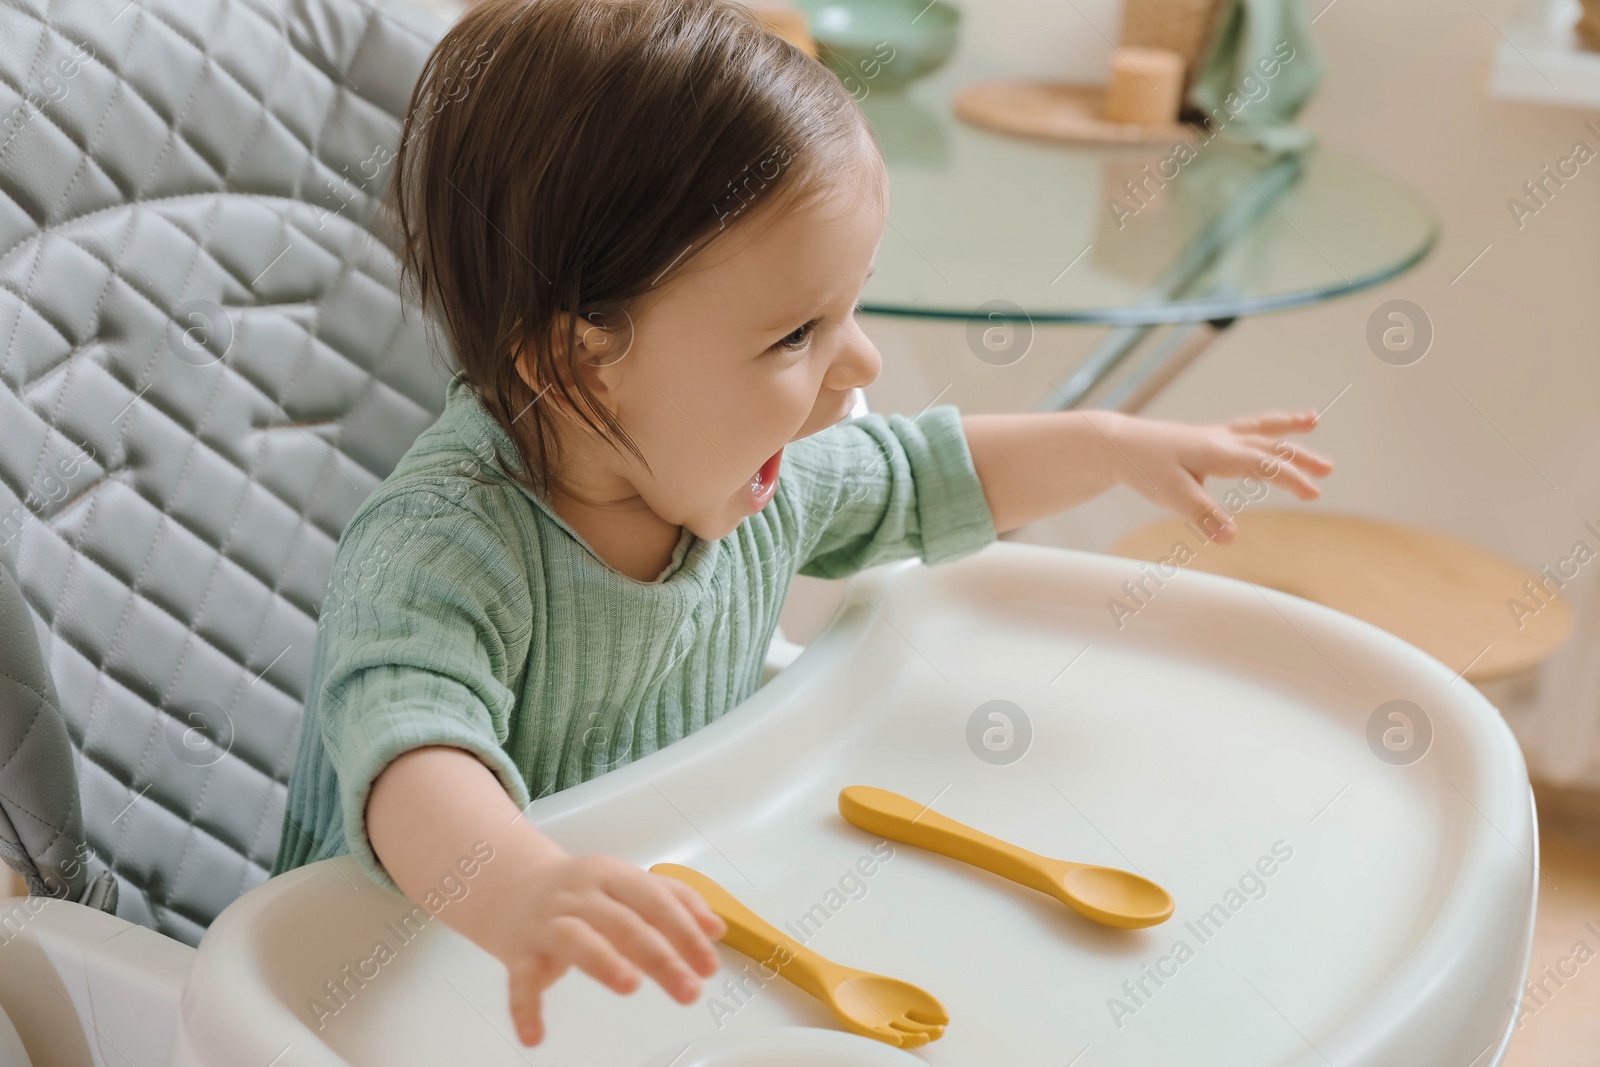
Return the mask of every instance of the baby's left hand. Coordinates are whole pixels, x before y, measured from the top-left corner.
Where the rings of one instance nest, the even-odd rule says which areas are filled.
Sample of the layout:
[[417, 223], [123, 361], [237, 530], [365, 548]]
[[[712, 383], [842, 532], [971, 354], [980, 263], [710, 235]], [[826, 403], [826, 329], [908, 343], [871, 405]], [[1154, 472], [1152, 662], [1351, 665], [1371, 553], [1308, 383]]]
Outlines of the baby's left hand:
[[1321, 490], [1312, 477], [1322, 478], [1334, 469], [1331, 460], [1282, 439], [1284, 434], [1309, 432], [1318, 424], [1315, 411], [1292, 414], [1273, 413], [1239, 418], [1221, 424], [1195, 425], [1126, 416], [1105, 421], [1103, 430], [1114, 448], [1123, 481], [1150, 500], [1196, 522], [1220, 543], [1232, 541], [1236, 529], [1227, 510], [1219, 507], [1204, 488], [1204, 478], [1254, 476], [1289, 488], [1303, 500], [1316, 499]]

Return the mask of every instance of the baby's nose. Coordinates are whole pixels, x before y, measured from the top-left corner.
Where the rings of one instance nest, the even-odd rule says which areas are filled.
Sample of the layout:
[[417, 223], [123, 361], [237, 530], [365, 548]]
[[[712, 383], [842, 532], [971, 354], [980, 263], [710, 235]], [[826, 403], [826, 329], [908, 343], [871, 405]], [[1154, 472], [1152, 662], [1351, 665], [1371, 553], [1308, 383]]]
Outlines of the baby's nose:
[[867, 387], [875, 381], [881, 372], [882, 366], [881, 355], [871, 342], [857, 331], [858, 337], [855, 342], [845, 345], [830, 372], [829, 386], [839, 390]]

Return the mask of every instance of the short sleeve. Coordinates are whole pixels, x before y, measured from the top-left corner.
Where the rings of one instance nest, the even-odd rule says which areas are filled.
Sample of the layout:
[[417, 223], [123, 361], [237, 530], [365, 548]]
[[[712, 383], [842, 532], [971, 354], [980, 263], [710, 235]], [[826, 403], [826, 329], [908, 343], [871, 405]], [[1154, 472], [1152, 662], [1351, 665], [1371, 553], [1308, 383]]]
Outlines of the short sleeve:
[[802, 535], [799, 574], [825, 578], [844, 577], [876, 564], [918, 556], [931, 565], [969, 555], [997, 539], [996, 528], [969, 451], [957, 407], [942, 404], [913, 417], [872, 413], [836, 425], [791, 446], [784, 473], [794, 475], [801, 514]]
[[519, 808], [530, 803], [525, 780], [502, 746], [510, 731], [516, 696], [513, 688], [527, 663], [533, 618], [525, 569], [513, 556], [515, 549], [491, 523], [462, 505], [430, 491], [413, 490], [362, 512], [346, 529], [336, 551], [333, 585], [319, 621], [316, 717], [326, 755], [336, 771], [344, 834], [349, 850], [378, 883], [399, 890], [375, 856], [366, 832], [365, 808], [374, 780], [392, 759], [420, 746], [447, 745], [465, 749], [491, 768]]

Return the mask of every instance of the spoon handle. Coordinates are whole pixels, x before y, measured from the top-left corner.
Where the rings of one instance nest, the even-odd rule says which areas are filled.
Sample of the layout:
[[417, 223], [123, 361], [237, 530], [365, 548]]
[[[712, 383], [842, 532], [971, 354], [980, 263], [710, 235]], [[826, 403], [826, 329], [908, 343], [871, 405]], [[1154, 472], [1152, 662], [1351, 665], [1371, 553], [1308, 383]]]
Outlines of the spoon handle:
[[828, 975], [837, 965], [782, 933], [742, 903], [718, 883], [700, 872], [678, 864], [664, 862], [651, 865], [650, 872], [678, 880], [692, 887], [703, 897], [714, 913], [724, 920], [728, 929], [720, 941], [757, 962], [766, 978], [769, 971], [775, 971], [791, 983], [825, 1004], [832, 1005], [832, 983]]
[[839, 795], [839, 811], [846, 820], [869, 832], [932, 851], [983, 869], [1020, 884], [1060, 898], [1060, 877], [1063, 861], [1052, 860], [972, 828], [897, 793], [871, 786], [854, 785], [844, 788]]

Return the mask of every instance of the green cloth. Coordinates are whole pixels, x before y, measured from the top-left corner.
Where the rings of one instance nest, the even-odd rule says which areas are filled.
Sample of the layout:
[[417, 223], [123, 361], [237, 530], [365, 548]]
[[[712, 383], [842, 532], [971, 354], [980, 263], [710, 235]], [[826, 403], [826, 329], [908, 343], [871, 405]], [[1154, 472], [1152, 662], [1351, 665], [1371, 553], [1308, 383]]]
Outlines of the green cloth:
[[274, 874], [332, 855], [351, 852], [379, 885], [396, 888], [371, 851], [362, 817], [372, 781], [389, 761], [418, 746], [441, 744], [468, 749], [494, 771], [518, 808], [669, 745], [718, 718], [753, 693], [793, 574], [837, 579], [876, 564], [918, 556], [931, 564], [971, 554], [997, 538], [955, 406], [934, 406], [916, 418], [871, 414], [833, 426], [785, 447], [776, 492], [765, 508], [718, 541], [705, 541], [685, 529], [666, 570], [653, 582], [637, 581], [608, 566], [544, 501], [507, 479], [491, 460], [496, 446], [515, 459], [509, 440], [458, 373], [447, 386], [445, 409], [351, 518], [336, 548], [332, 580], [319, 619], [312, 674]]
[[1219, 136], [1237, 142], [1256, 145], [1272, 152], [1301, 151], [1315, 144], [1314, 134], [1293, 124], [1294, 118], [1319, 87], [1325, 68], [1314, 47], [1311, 26], [1303, 0], [1220, 0], [1222, 5], [1208, 51], [1200, 61], [1187, 100], [1221, 126]]

